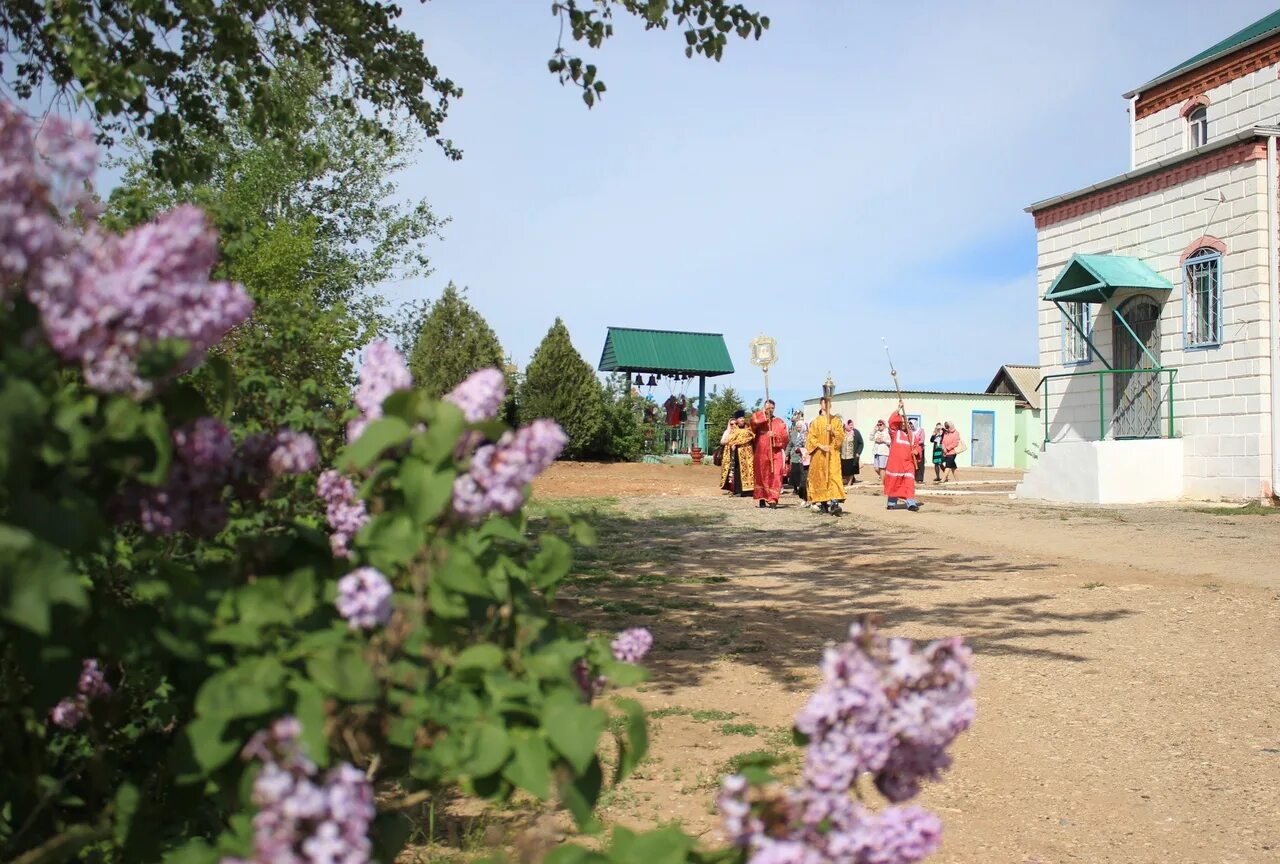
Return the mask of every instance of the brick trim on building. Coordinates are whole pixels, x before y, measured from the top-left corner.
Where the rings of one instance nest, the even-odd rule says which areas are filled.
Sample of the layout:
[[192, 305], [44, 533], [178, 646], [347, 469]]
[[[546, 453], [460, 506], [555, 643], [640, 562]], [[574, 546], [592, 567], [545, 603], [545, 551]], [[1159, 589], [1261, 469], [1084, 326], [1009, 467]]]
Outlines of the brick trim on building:
[[1052, 225], [1172, 187], [1235, 165], [1266, 158], [1266, 144], [1260, 140], [1252, 139], [1192, 158], [1151, 174], [1129, 180], [1046, 207], [1033, 213], [1037, 230]]
[[1208, 235], [1204, 235], [1192, 241], [1186, 246], [1179, 259], [1179, 265], [1185, 264], [1186, 260], [1193, 254], [1201, 249], [1210, 248], [1214, 250], [1221, 255], [1227, 254], [1227, 246], [1223, 241], [1215, 237]]
[[1220, 58], [1154, 86], [1148, 91], [1140, 93], [1136, 106], [1136, 118], [1142, 119], [1168, 107], [1177, 104], [1236, 79], [1280, 62], [1280, 32], [1270, 37], [1241, 50], [1230, 52]]
[[1179, 111], [1181, 118], [1187, 118], [1192, 111], [1201, 106], [1208, 107], [1211, 103], [1207, 95], [1202, 93], [1187, 100]]

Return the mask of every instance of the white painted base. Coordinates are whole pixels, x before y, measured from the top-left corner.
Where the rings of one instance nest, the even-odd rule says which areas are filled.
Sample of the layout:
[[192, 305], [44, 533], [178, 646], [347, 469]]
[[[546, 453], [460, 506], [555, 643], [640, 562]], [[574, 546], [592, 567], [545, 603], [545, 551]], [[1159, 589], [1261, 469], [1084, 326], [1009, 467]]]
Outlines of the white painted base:
[[1059, 502], [1103, 504], [1147, 503], [1176, 500], [1184, 495], [1183, 461], [1184, 449], [1182, 438], [1114, 441], [1062, 441], [1049, 444], [1016, 488], [1015, 497]]

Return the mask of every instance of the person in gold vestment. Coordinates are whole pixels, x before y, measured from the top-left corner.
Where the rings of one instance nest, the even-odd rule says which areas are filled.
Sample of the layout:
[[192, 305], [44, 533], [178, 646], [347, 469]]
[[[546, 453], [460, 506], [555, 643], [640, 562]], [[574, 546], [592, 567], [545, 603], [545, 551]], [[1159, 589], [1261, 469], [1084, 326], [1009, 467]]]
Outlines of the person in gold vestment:
[[838, 515], [842, 512], [840, 504], [846, 498], [842, 482], [840, 448], [844, 438], [844, 429], [840, 417], [832, 415], [829, 398], [823, 397], [820, 402], [819, 416], [809, 425], [805, 446], [811, 456], [807, 485], [808, 502], [821, 512]]
[[748, 426], [744, 411], [739, 410], [735, 415], [722, 435], [721, 443], [724, 447], [722, 461], [722, 477], [721, 488], [736, 495], [748, 496], [753, 494], [755, 488], [754, 479], [754, 462], [753, 455], [755, 435]]

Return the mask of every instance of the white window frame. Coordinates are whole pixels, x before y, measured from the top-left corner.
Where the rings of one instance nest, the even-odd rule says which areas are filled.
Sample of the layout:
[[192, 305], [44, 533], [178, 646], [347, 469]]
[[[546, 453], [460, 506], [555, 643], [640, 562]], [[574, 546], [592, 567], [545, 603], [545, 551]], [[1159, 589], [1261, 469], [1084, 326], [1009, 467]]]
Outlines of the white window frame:
[[1207, 107], [1201, 104], [1187, 114], [1187, 125], [1188, 145], [1189, 149], [1194, 149], [1208, 143], [1208, 128]]
[[[1222, 343], [1222, 254], [1212, 247], [1201, 247], [1183, 261], [1183, 328], [1184, 348], [1190, 349], [1219, 347]], [[1208, 314], [1199, 314], [1202, 309]]]
[[1087, 335], [1091, 338], [1093, 334], [1093, 317], [1089, 310], [1089, 304], [1081, 302], [1067, 302], [1063, 304], [1062, 329], [1062, 365], [1066, 366], [1086, 364], [1092, 361], [1092, 353], [1089, 343], [1067, 318], [1074, 313], [1079, 316], [1078, 320]]

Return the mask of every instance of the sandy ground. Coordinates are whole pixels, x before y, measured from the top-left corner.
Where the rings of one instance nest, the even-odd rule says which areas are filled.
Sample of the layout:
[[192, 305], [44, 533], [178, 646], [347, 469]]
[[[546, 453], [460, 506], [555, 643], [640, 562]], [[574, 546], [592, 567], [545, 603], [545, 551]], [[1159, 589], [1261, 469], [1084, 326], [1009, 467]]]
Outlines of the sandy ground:
[[960, 632], [977, 652], [979, 720], [956, 744], [954, 770], [921, 797], [945, 819], [945, 840], [935, 862], [1046, 864], [1104, 862], [1215, 864], [1280, 861], [1280, 631], [1279, 516], [1216, 515], [1181, 506], [1130, 508], [1064, 508], [1008, 500], [1014, 476], [1007, 472], [967, 472], [961, 485], [922, 489], [922, 512], [888, 512], [874, 488], [854, 488], [842, 518], [819, 516], [786, 497], [776, 511], [716, 491], [718, 473], [709, 467], [560, 464], [539, 481], [534, 496], [541, 501], [604, 496], [601, 548], [583, 556], [582, 575], [565, 604], [599, 627], [644, 624], [656, 633], [652, 680], [637, 696], [655, 711], [652, 757], [603, 811], [612, 822], [642, 826], [675, 820], [714, 844], [719, 840], [711, 803], [717, 781], [737, 754], [758, 750], [786, 753], [789, 723], [815, 682], [820, 649], [863, 612], [879, 612], [891, 633], [924, 639]]

